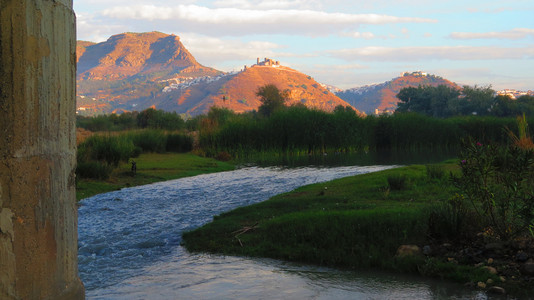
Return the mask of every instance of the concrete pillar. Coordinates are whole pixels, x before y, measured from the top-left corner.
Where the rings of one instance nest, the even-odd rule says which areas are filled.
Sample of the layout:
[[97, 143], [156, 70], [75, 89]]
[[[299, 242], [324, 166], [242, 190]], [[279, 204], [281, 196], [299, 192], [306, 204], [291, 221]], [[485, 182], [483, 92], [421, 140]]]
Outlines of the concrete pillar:
[[0, 299], [84, 299], [84, 288], [78, 277], [77, 258], [77, 213], [75, 195], [75, 161], [76, 150], [75, 127], [75, 45], [76, 41], [75, 16], [72, 7], [72, 0], [0, 0]]

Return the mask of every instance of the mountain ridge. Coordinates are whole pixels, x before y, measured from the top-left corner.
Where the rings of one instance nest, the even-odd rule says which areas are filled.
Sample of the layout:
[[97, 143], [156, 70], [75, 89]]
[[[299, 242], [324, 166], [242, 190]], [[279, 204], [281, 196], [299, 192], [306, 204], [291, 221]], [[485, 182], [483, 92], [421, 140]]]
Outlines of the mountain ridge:
[[461, 89], [461, 87], [455, 83], [436, 75], [429, 74], [425, 72], [417, 71], [413, 72], [404, 72], [397, 77], [383, 83], [373, 84], [344, 90], [336, 93], [337, 96], [346, 101], [358, 110], [369, 114], [373, 114], [377, 112], [391, 112], [396, 109], [398, 100], [396, 96], [402, 88], [424, 86], [434, 86], [445, 85], [457, 89]]
[[207, 112], [211, 106], [225, 107], [240, 112], [250, 111], [258, 108], [261, 103], [256, 95], [258, 88], [267, 84], [274, 84], [288, 94], [288, 104], [300, 103], [312, 108], [331, 111], [337, 106], [351, 106], [347, 102], [343, 101], [309, 76], [291, 68], [283, 66], [278, 62], [267, 58], [263, 61], [257, 60], [256, 64], [235, 73], [225, 73], [199, 64], [191, 53], [182, 45], [179, 36], [156, 32], [146, 33], [125, 33], [114, 35], [104, 42], [100, 43], [81, 41], [77, 42], [77, 112], [81, 114], [90, 114], [109, 113], [123, 111], [142, 110], [150, 107], [187, 114], [194, 115]]

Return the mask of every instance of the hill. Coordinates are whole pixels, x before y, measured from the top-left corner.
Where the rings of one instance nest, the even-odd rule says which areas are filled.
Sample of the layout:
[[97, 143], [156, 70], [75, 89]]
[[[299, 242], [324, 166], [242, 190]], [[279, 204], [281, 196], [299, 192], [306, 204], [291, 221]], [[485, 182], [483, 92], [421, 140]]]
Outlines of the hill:
[[239, 72], [233, 73], [225, 73], [200, 65], [189, 51], [183, 46], [178, 36], [155, 32], [147, 33], [125, 33], [112, 36], [106, 41], [99, 44], [80, 40], [77, 44], [77, 114], [90, 115], [135, 110], [140, 111], [149, 107], [193, 115], [205, 113], [212, 106], [226, 107], [237, 112], [250, 111], [259, 107], [260, 103], [258, 98], [255, 94], [259, 87], [268, 84], [274, 84], [289, 95], [289, 104], [301, 103], [309, 107], [331, 111], [338, 105], [351, 106], [310, 77], [290, 68], [282, 66], [277, 62], [267, 59]]
[[180, 41], [179, 37], [158, 32], [150, 32], [148, 33], [125, 33], [112, 36], [106, 41], [101, 43], [95, 43], [84, 41], [77, 41], [77, 104], [78, 112], [83, 114], [110, 113], [120, 106], [134, 99], [141, 99], [152, 98], [166, 85], [169, 80], [182, 80], [206, 76], [217, 76], [223, 72], [199, 64], [196, 60]]
[[309, 76], [288, 67], [282, 66], [267, 58], [266, 60], [245, 69], [238, 73], [222, 75], [215, 78], [197, 79], [197, 83], [191, 84], [185, 83], [175, 84], [165, 88], [161, 96], [148, 103], [137, 105], [152, 106], [166, 110], [173, 110], [194, 115], [206, 112], [212, 106], [225, 107], [237, 112], [244, 112], [256, 109], [262, 104], [256, 94], [258, 88], [267, 84], [274, 84], [282, 91], [287, 92], [289, 105], [300, 103], [308, 107], [331, 112], [337, 105], [350, 106], [347, 102], [343, 101]]
[[396, 96], [402, 88], [409, 87], [427, 86], [435, 86], [444, 85], [459, 89], [461, 89], [460, 86], [444, 78], [418, 71], [419, 72], [404, 72], [401, 76], [380, 84], [368, 85], [361, 87], [349, 89], [336, 93], [337, 96], [346, 101], [354, 107], [359, 110], [370, 114], [374, 114], [376, 109], [382, 112], [387, 111], [392, 111], [396, 109], [398, 100]]

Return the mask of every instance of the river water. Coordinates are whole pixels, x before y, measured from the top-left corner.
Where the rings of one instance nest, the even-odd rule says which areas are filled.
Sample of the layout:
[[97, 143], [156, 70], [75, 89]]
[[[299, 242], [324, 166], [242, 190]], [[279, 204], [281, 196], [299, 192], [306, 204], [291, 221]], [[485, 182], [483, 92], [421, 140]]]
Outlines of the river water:
[[79, 210], [79, 273], [85, 285], [88, 299], [487, 299], [485, 294], [437, 281], [431, 281], [405, 276], [378, 273], [342, 271], [265, 259], [253, 259], [189, 253], [180, 245], [182, 233], [200, 226], [212, 220], [213, 216], [237, 207], [259, 202], [304, 185], [381, 170], [392, 166], [353, 166], [328, 168], [303, 167], [297, 168], [269, 168], [249, 167], [227, 172], [203, 175], [125, 189], [81, 200]]

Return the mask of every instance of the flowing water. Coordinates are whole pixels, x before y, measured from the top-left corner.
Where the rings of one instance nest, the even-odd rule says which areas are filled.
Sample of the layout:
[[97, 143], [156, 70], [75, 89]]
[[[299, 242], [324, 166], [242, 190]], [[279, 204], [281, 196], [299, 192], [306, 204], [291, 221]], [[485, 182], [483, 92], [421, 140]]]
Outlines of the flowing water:
[[484, 294], [447, 285], [442, 282], [423, 281], [419, 278], [377, 273], [349, 272], [311, 266], [306, 266], [265, 259], [252, 259], [188, 253], [180, 245], [182, 233], [200, 226], [210, 221], [214, 216], [231, 209], [265, 200], [277, 194], [290, 191], [300, 186], [347, 176], [381, 170], [392, 166], [361, 166], [326, 168], [304, 167], [290, 169], [249, 167], [227, 172], [203, 175], [136, 187], [99, 195], [82, 200], [79, 210], [79, 272], [85, 285], [88, 299], [443, 299], [487, 299]]

